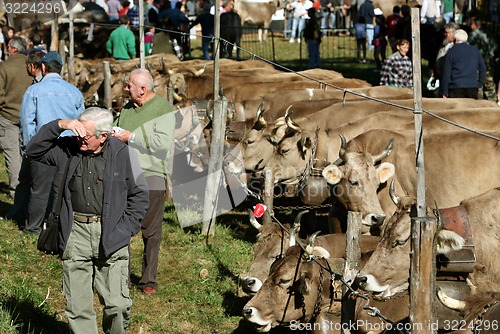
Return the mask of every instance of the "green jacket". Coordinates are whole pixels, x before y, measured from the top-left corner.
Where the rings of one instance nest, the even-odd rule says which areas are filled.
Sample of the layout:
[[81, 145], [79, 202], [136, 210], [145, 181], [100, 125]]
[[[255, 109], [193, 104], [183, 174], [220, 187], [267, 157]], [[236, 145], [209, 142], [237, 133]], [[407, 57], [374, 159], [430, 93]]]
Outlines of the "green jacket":
[[119, 117], [114, 123], [118, 126], [134, 133], [134, 140], [128, 145], [136, 151], [140, 164], [144, 172], [145, 177], [154, 176], [158, 176], [164, 178], [170, 173], [168, 160], [173, 144], [175, 124], [175, 119], [171, 104], [167, 100], [157, 95], [139, 108], [135, 108], [132, 102], [129, 102], [122, 110]]
[[136, 48], [135, 37], [132, 31], [127, 28], [127, 27], [122, 25], [114, 30], [111, 34], [106, 44], [106, 49], [112, 56], [114, 58], [118, 60], [128, 60], [136, 57]]
[[23, 54], [15, 54], [7, 59], [5, 62], [0, 62], [0, 115], [8, 119], [14, 123], [19, 125], [19, 117], [21, 105], [24, 94], [29, 86], [31, 85], [32, 79], [28, 74], [26, 68], [26, 56]]

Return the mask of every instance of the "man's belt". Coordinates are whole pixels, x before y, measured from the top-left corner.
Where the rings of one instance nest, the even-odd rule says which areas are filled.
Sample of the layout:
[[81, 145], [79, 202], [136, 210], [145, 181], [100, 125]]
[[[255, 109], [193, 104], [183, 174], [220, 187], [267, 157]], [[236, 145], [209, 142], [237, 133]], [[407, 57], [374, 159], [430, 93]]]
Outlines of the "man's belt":
[[74, 220], [78, 222], [85, 223], [100, 223], [101, 221], [101, 216], [99, 215], [86, 214], [80, 213], [76, 213], [75, 211], [74, 216]]

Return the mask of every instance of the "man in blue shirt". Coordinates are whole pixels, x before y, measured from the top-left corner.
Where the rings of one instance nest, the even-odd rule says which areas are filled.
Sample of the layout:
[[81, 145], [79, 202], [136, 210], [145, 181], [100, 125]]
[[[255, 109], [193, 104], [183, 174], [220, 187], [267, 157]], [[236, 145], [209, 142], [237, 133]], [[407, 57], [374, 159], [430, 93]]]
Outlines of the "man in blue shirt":
[[[20, 119], [23, 149], [44, 124], [56, 119], [77, 119], [79, 115], [84, 109], [84, 99], [80, 91], [74, 86], [62, 79], [59, 73], [62, 68], [62, 60], [58, 53], [50, 50], [42, 59], [42, 71], [43, 79], [38, 83], [31, 85], [24, 94], [20, 114]], [[14, 205], [8, 215], [16, 217], [23, 212], [28, 216], [20, 224], [22, 229], [26, 232], [38, 234], [44, 217], [52, 209], [51, 192], [53, 178], [57, 171], [55, 167], [46, 165], [36, 161], [24, 158], [23, 164], [28, 164], [30, 179], [20, 179], [20, 183], [29, 184], [30, 188], [29, 194], [25, 193], [17, 195], [14, 201]], [[61, 136], [73, 135], [71, 131], [64, 131]], [[54, 193], [58, 189], [53, 189]]]

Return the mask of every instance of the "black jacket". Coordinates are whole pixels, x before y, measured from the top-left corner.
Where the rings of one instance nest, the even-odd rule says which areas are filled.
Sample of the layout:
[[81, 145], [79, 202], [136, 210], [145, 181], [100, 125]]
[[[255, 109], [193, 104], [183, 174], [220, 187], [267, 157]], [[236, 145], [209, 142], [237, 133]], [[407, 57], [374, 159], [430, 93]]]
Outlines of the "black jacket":
[[[101, 226], [102, 230], [101, 239], [101, 246], [106, 258], [129, 243], [131, 237], [140, 231], [141, 226], [140, 222], [144, 216], [148, 206], [149, 197], [148, 188], [143, 173], [136, 156], [123, 142], [110, 136], [107, 150], [109, 150], [105, 169], [102, 177], [104, 189]], [[68, 184], [78, 165], [82, 156], [77, 142], [76, 137], [64, 137], [58, 138], [63, 131], [58, 125], [58, 119], [44, 125], [28, 144], [26, 152], [29, 157], [41, 162], [59, 167], [54, 183], [60, 184], [68, 158], [73, 157], [63, 189], [59, 189], [64, 195], [60, 214], [61, 224], [60, 241], [61, 253], [63, 252], [70, 234], [73, 222], [73, 213], [71, 199], [71, 194], [68, 188]]]

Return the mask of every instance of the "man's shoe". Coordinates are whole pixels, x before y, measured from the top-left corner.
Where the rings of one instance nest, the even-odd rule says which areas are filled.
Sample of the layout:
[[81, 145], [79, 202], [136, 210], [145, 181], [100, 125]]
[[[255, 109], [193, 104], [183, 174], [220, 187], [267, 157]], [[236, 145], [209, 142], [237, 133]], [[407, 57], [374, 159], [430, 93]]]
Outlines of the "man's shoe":
[[146, 287], [143, 289], [143, 293], [146, 295], [154, 295], [156, 294], [156, 290], [154, 288], [150, 287]]

